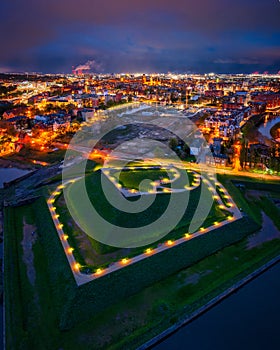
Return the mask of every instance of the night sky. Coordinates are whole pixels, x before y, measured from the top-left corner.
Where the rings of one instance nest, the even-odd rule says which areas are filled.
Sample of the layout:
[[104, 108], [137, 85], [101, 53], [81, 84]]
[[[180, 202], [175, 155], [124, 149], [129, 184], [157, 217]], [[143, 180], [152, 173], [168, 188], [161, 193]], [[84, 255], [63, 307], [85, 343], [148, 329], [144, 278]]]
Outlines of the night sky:
[[90, 60], [94, 61], [92, 72], [187, 72], [248, 73], [256, 71], [275, 73], [280, 70], [280, 0], [99, 0], [0, 0], [0, 72], [31, 71], [47, 73], [70, 73], [73, 67]]

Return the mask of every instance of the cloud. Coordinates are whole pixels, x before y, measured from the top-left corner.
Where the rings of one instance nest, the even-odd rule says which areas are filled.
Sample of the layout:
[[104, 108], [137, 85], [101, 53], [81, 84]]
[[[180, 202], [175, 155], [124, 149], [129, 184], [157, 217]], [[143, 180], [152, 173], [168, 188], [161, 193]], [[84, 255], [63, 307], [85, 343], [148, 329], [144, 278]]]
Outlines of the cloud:
[[89, 71], [99, 73], [103, 71], [103, 67], [101, 63], [99, 63], [95, 60], [88, 60], [87, 62], [74, 68], [75, 71], [81, 70], [82, 71]]
[[280, 49], [279, 42], [280, 30], [279, 26], [280, 10], [280, 3], [276, 1], [252, 0], [187, 0], [145, 0], [139, 1], [119, 0], [115, 2], [100, 0], [37, 0], [1, 0], [0, 9], [0, 39], [4, 46], [0, 53], [0, 65], [9, 66], [14, 70], [71, 71], [71, 67], [93, 59], [99, 63], [102, 62], [104, 71], [128, 70], [134, 67], [138, 70], [142, 68], [161, 71], [169, 68], [205, 70], [221, 65], [229, 68], [238, 65], [247, 66], [261, 64], [273, 68], [277, 65]]
[[253, 58], [247, 58], [229, 59], [225, 59], [219, 58], [214, 60], [214, 63], [219, 64], [236, 64], [247, 65], [251, 65], [260, 64], [261, 63], [259, 59]]

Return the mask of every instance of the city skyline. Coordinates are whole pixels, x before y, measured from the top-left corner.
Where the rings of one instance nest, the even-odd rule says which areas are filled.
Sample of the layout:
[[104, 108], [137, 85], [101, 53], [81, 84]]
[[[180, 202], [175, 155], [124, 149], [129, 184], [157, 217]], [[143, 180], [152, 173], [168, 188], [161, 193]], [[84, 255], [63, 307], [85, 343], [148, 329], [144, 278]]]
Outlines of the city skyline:
[[46, 3], [29, 0], [24, 3], [17, 0], [12, 3], [4, 0], [1, 5], [1, 39], [5, 44], [5, 49], [0, 52], [0, 72], [14, 72], [33, 71], [45, 73], [70, 73], [73, 68], [88, 61], [93, 61], [92, 72], [100, 73], [119, 72], [186, 72], [205, 73], [213, 71], [217, 73], [251, 73], [257, 71], [262, 72], [277, 73], [280, 69], [279, 23], [280, 5], [278, 1], [263, 2], [262, 0], [230, 1], [221, 0], [193, 2], [169, 1], [155, 1], [151, 4], [145, 0], [136, 4], [123, 0], [109, 4], [97, 0], [93, 1], [83, 0], [79, 2], [72, 0], [65, 2], [52, 0]]

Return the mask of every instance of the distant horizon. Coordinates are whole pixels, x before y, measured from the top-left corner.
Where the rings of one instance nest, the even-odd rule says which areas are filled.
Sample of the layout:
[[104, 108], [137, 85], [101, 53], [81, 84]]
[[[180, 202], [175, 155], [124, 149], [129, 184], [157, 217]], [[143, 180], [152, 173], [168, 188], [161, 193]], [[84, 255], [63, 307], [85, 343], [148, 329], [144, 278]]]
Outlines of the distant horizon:
[[280, 70], [278, 71], [270, 72], [266, 71], [262, 72], [254, 71], [256, 72], [215, 72], [211, 71], [205, 72], [179, 72], [175, 71], [173, 72], [165, 71], [167, 72], [161, 71], [146, 72], [136, 71], [123, 71], [101, 72], [86, 72], [81, 75], [77, 74], [73, 74], [72, 72], [54, 72], [48, 71], [50, 72], [30, 71], [14, 71], [4, 72], [0, 71], [0, 74], [9, 75], [25, 75], [30, 74], [30, 75], [34, 74], [41, 75], [73, 75], [79, 77], [87, 75], [144, 75], [142, 74], [149, 75], [180, 75], [178, 76], [185, 75], [265, 75], [280, 76]]

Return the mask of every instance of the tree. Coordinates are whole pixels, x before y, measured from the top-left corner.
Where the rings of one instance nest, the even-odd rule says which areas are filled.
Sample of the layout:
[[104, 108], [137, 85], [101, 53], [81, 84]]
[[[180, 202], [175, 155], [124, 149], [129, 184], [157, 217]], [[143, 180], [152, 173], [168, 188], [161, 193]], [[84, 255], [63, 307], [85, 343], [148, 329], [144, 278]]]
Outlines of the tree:
[[173, 137], [174, 138], [171, 138], [169, 142], [169, 146], [172, 150], [176, 150], [177, 146], [178, 146], [178, 142], [177, 138]]

